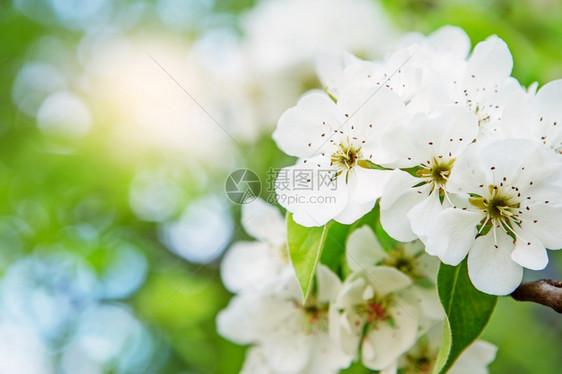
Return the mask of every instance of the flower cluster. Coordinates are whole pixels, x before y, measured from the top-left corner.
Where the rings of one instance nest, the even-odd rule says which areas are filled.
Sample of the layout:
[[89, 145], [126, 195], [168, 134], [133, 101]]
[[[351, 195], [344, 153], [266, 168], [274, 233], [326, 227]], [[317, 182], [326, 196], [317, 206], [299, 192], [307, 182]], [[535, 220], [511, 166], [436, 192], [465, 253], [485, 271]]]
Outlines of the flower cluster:
[[[220, 270], [226, 287], [236, 295], [217, 319], [219, 334], [237, 343], [251, 345], [241, 373], [336, 373], [356, 362], [381, 373], [430, 373], [435, 369], [445, 318], [436, 288], [439, 263], [458, 265], [467, 258], [468, 276], [476, 289], [492, 295], [508, 295], [521, 283], [523, 268], [540, 270], [548, 263], [547, 249], [562, 248], [562, 134], [557, 123], [562, 123], [562, 111], [556, 101], [562, 96], [562, 80], [554, 81], [537, 90], [537, 85], [525, 89], [511, 74], [513, 62], [507, 45], [495, 35], [471, 48], [468, 36], [459, 28], [447, 26], [428, 36], [406, 35], [398, 49], [381, 61], [366, 61], [350, 55], [328, 57], [318, 64], [318, 73], [325, 90], [311, 90], [281, 116], [273, 137], [279, 148], [298, 161], [280, 172], [276, 185], [277, 195], [288, 197], [279, 202], [301, 228], [327, 225], [347, 228], [338, 261], [317, 264], [311, 292], [305, 300], [291, 260], [285, 223], [278, 210], [260, 200], [242, 207], [242, 223], [248, 233], [259, 241], [236, 243], [225, 256]], [[487, 365], [495, 358], [496, 347], [477, 340], [447, 367], [450, 373], [487, 373]]]
[[285, 221], [277, 209], [259, 199], [242, 207], [242, 224], [247, 232], [258, 240], [257, 242], [239, 242], [228, 251], [221, 265], [221, 276], [226, 287], [237, 295], [231, 301], [227, 309], [221, 312], [217, 319], [217, 328], [221, 335], [239, 344], [252, 344], [241, 372], [246, 374], [271, 373], [337, 373], [339, 369], [349, 366], [351, 359], [331, 338], [329, 332], [329, 311], [343, 285], [337, 276], [325, 266], [319, 266], [316, 276], [317, 288], [314, 296], [303, 302], [300, 289], [292, 268], [287, 250]]
[[[248, 233], [256, 238], [256, 242], [237, 242], [227, 253], [221, 265], [221, 274], [225, 286], [236, 295], [217, 318], [218, 331], [223, 336], [237, 343], [250, 345], [241, 374], [282, 374], [337, 373], [359, 359], [366, 367], [386, 373], [429, 373], [435, 363], [439, 339], [442, 334], [444, 315], [438, 299], [435, 284], [439, 260], [425, 253], [421, 241], [414, 241], [387, 248], [378, 241], [372, 227], [364, 225], [356, 229], [349, 235], [345, 244], [347, 269], [331, 269], [321, 263], [316, 270], [314, 291], [304, 302], [287, 251], [284, 221], [278, 210], [259, 199], [242, 207], [242, 223]], [[477, 342], [460, 357], [451, 372], [463, 373], [475, 369], [486, 372], [486, 366], [494, 359], [496, 348], [485, 342]]]
[[547, 249], [562, 248], [562, 158], [562, 112], [559, 102], [562, 92], [562, 79], [549, 83], [536, 92], [536, 84], [525, 90], [511, 74], [513, 62], [508, 46], [497, 35], [477, 44], [470, 54], [470, 39], [460, 28], [447, 26], [428, 36], [412, 35], [404, 38], [401, 47], [382, 61], [364, 61], [349, 55], [337, 62], [321, 64], [320, 76], [326, 91], [311, 91], [281, 116], [272, 138], [284, 152], [298, 158], [297, 164], [286, 169], [306, 169], [330, 173], [330, 183], [320, 183], [312, 179], [292, 181], [300, 186], [307, 183], [309, 188], [282, 189], [285, 196], [319, 195], [332, 197], [318, 200], [289, 198], [279, 202], [302, 226], [321, 226], [332, 220], [345, 224], [352, 224], [379, 204], [381, 225], [390, 236], [403, 242], [421, 239], [427, 252], [447, 264], [457, 265], [467, 256], [470, 279], [478, 290], [495, 295], [508, 295], [521, 283], [523, 269], [542, 270], [548, 263]]

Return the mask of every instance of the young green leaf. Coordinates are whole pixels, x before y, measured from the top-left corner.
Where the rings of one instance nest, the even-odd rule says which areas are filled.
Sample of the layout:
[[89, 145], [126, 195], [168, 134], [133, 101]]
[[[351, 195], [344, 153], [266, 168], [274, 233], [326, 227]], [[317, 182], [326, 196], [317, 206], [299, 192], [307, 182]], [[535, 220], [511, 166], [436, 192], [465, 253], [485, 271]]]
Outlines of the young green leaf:
[[327, 236], [329, 223], [321, 227], [304, 227], [294, 222], [292, 214], [287, 213], [287, 223], [288, 247], [291, 260], [293, 266], [302, 291], [303, 301], [307, 299], [313, 283], [314, 276]]
[[320, 259], [321, 263], [331, 269], [335, 274], [341, 274], [343, 264], [345, 257], [345, 245], [351, 226], [342, 224], [337, 222], [331, 222], [326, 235], [326, 238]]
[[472, 284], [469, 278], [466, 260], [457, 266], [452, 266], [441, 264], [438, 275], [438, 293], [446, 314], [445, 331], [435, 367], [433, 373], [446, 373], [465, 349], [476, 340], [486, 326], [497, 303], [497, 296], [489, 295], [478, 291]]

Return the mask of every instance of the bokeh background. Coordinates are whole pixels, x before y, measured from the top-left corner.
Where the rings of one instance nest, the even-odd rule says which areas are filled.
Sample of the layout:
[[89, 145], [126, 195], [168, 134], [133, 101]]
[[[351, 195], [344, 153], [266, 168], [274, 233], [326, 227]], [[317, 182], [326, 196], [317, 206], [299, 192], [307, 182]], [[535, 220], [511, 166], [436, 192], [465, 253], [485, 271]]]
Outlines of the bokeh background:
[[[221, 284], [219, 272], [220, 255], [233, 241], [249, 238], [239, 226], [239, 207], [229, 202], [223, 188], [228, 173], [246, 166], [262, 177], [262, 197], [268, 199], [269, 169], [290, 165], [292, 160], [277, 150], [270, 136], [278, 115], [308, 89], [320, 87], [313, 68], [319, 55], [346, 49], [368, 59], [383, 56], [405, 31], [428, 33], [447, 23], [464, 27], [474, 44], [495, 33], [507, 42], [515, 59], [514, 75], [524, 85], [562, 78], [562, 3], [557, 0], [381, 0], [146, 0], [0, 0], [0, 374], [55, 373], [182, 373], [223, 374], [239, 372], [245, 350], [216, 335], [214, 318], [231, 297]], [[561, 373], [562, 317], [546, 308], [503, 298], [483, 337], [501, 347], [490, 373]], [[551, 262], [545, 271], [525, 274], [529, 279], [562, 278], [562, 253], [551, 252]], [[357, 366], [346, 373], [367, 373]]]

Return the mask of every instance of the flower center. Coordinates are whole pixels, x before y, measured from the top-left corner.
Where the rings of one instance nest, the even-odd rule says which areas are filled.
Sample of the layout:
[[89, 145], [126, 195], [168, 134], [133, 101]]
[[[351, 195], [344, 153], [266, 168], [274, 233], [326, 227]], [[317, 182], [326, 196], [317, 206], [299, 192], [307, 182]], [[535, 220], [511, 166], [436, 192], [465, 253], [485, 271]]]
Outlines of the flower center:
[[306, 333], [314, 333], [324, 331], [328, 328], [328, 315], [329, 305], [326, 303], [321, 303], [316, 300], [312, 295], [307, 301], [304, 305], [297, 301], [293, 301], [296, 308], [301, 309], [305, 317], [305, 324], [303, 327]]
[[486, 111], [482, 110], [482, 106], [481, 108], [477, 103], [476, 108], [474, 111], [477, 116], [478, 120], [479, 126], [485, 125], [486, 123], [490, 121], [491, 117]]
[[405, 358], [406, 358], [406, 365], [403, 369], [404, 374], [422, 374], [429, 373], [433, 367], [435, 359], [433, 358], [437, 355], [437, 351], [433, 354], [429, 350], [429, 349], [425, 343], [417, 354], [407, 354]]
[[382, 265], [394, 267], [411, 277], [415, 278], [419, 276], [416, 272], [416, 265], [414, 257], [410, 257], [406, 255], [404, 247], [399, 245], [392, 251], [388, 252], [389, 256], [382, 261]]
[[361, 152], [361, 147], [357, 148], [350, 144], [345, 145], [341, 142], [336, 152], [332, 154], [331, 159], [331, 165], [335, 166], [339, 172], [347, 171], [353, 168], [357, 164], [358, 160], [362, 157]]
[[419, 177], [425, 180], [425, 183], [431, 183], [434, 191], [436, 189], [440, 190], [444, 188], [450, 175], [455, 160], [454, 158], [447, 160], [433, 158], [433, 159], [422, 165], [423, 168], [417, 171], [416, 174]]
[[512, 221], [518, 222], [517, 218], [518, 214], [519, 202], [517, 202], [513, 195], [507, 193], [496, 185], [489, 185], [489, 190], [490, 194], [489, 198], [481, 197], [471, 197], [469, 200], [472, 205], [485, 212], [486, 216], [481, 224], [484, 226], [489, 222], [494, 225], [506, 228], [511, 228]]
[[363, 304], [358, 305], [356, 308], [357, 312], [365, 319], [366, 323], [372, 323], [374, 326], [378, 322], [390, 321], [392, 317], [389, 313], [388, 310], [392, 303], [392, 298], [389, 294], [389, 296], [382, 298], [374, 297], [368, 300]]

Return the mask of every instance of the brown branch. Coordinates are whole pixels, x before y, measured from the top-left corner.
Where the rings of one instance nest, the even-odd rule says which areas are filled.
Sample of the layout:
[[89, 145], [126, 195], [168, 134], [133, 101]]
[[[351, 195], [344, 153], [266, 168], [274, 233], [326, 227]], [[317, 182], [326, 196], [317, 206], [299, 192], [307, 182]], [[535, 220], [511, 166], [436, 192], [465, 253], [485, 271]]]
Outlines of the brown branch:
[[562, 282], [549, 279], [542, 279], [537, 281], [522, 283], [511, 295], [516, 301], [529, 301], [541, 304], [549, 307], [559, 313], [562, 313]]

